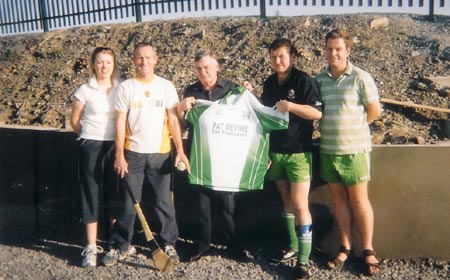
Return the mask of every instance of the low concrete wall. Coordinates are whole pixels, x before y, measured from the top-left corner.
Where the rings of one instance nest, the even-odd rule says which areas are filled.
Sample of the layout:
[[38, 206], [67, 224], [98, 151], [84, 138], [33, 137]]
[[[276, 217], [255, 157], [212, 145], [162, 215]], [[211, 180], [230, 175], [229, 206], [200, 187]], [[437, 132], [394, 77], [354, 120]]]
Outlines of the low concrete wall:
[[[446, 146], [428, 145], [424, 146], [414, 145], [404, 145], [394, 146], [382, 145], [374, 147], [371, 160], [372, 166], [372, 180], [369, 186], [369, 194], [373, 206], [375, 218], [374, 245], [377, 252], [381, 257], [394, 259], [427, 257], [450, 260], [450, 243], [448, 239], [450, 235], [450, 224], [448, 218], [450, 211], [450, 143]], [[313, 189], [310, 196], [311, 203], [322, 205], [331, 210], [331, 201], [329, 192], [326, 186], [320, 186]], [[326, 251], [333, 251], [337, 249], [338, 243], [335, 229], [333, 227], [319, 242], [321, 247]], [[318, 222], [326, 216], [321, 215]]]
[[373, 165], [373, 180], [370, 194], [373, 202], [376, 217], [375, 242], [381, 255], [385, 254], [391, 258], [429, 257], [450, 259], [450, 224], [448, 218], [450, 211], [450, 146], [381, 146], [375, 148], [372, 159]]
[[[448, 146], [426, 145], [375, 146], [372, 153], [372, 180], [368, 186], [375, 216], [374, 246], [380, 257], [397, 259], [427, 257], [450, 260], [450, 226], [447, 217], [450, 212], [450, 142]], [[35, 234], [47, 239], [51, 235], [70, 232], [77, 232], [80, 228], [79, 220], [78, 183], [78, 151], [74, 133], [60, 130], [42, 130], [28, 127], [22, 128], [8, 126], [0, 128], [0, 241], [9, 238], [7, 232]], [[257, 237], [269, 242], [280, 239], [280, 234], [284, 233], [281, 224], [281, 201], [275, 186], [268, 182], [263, 191], [239, 194], [236, 212], [239, 225], [253, 239]], [[315, 179], [310, 194], [310, 205], [314, 223], [314, 233], [313, 240], [316, 246], [328, 253], [334, 253], [339, 246], [332, 215], [331, 199], [328, 188], [321, 182]], [[177, 218], [182, 236], [190, 238], [195, 234], [195, 196], [187, 185], [186, 180], [179, 172], [174, 172], [174, 201], [177, 212]], [[28, 218], [16, 220], [17, 213], [21, 213]], [[144, 196], [143, 208], [147, 208], [147, 201]], [[221, 226], [215, 221], [219, 232]], [[317, 167], [313, 172], [317, 175]]]

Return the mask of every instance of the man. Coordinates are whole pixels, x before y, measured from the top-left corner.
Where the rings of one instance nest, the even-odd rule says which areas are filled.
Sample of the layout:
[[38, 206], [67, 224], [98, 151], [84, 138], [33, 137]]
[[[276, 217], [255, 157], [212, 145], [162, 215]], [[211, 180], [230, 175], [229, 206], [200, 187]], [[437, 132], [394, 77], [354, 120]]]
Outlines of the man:
[[297, 51], [293, 44], [287, 39], [275, 39], [269, 47], [270, 64], [275, 73], [268, 77], [264, 83], [261, 99], [264, 106], [274, 106], [279, 112], [289, 112], [289, 125], [287, 130], [272, 131], [270, 137], [270, 157], [272, 161], [270, 168], [267, 173], [267, 177], [275, 182], [280, 193], [285, 213], [286, 222], [290, 238], [290, 248], [285, 251], [281, 261], [285, 261], [297, 255], [297, 275], [303, 279], [308, 278], [310, 274], [308, 267], [312, 241], [312, 220], [308, 204], [308, 198], [312, 173], [312, 144], [313, 121], [321, 118], [322, 104], [319, 96], [317, 84], [312, 77], [294, 67]]
[[[176, 150], [175, 164], [182, 162], [189, 167], [189, 162], [183, 151], [180, 126], [176, 111], [178, 98], [175, 87], [171, 82], [156, 75], [154, 69], [158, 59], [155, 47], [148, 43], [139, 43], [135, 48], [132, 61], [136, 68], [136, 77], [128, 79], [121, 84], [118, 90], [116, 104], [117, 116], [115, 146], [116, 144], [115, 169], [121, 179], [122, 188], [129, 187], [138, 202], [141, 200], [144, 177], [149, 181], [154, 199], [155, 211], [161, 223], [161, 230], [159, 236], [165, 252], [177, 262], [179, 258], [174, 247], [179, 235], [178, 229], [175, 218], [175, 211], [172, 203], [170, 189], [170, 173], [172, 165], [170, 155], [171, 144], [169, 133], [172, 137]], [[120, 215], [114, 227], [112, 237], [115, 247], [104, 257], [104, 264], [108, 266], [114, 265], [117, 261], [123, 257], [132, 240], [136, 213], [131, 199], [127, 191], [122, 189], [124, 200], [124, 210]]]
[[320, 149], [321, 157], [321, 176], [328, 184], [333, 199], [334, 213], [340, 240], [341, 247], [336, 257], [327, 264], [331, 270], [342, 265], [348, 257], [352, 245], [351, 230], [354, 225], [361, 239], [364, 258], [368, 274], [373, 275], [380, 271], [379, 262], [376, 257], [372, 244], [374, 217], [372, 208], [368, 196], [368, 182], [370, 178], [370, 163], [371, 139], [369, 125], [381, 114], [378, 91], [373, 79], [368, 73], [353, 65], [349, 60], [350, 52], [353, 41], [348, 32], [342, 29], [336, 29], [326, 34], [326, 58], [330, 66], [316, 76], [324, 103], [324, 114], [320, 123], [321, 135], [321, 145]]
[[[235, 206], [234, 193], [227, 191], [216, 191], [205, 188], [199, 185], [192, 185], [198, 195], [198, 210], [199, 236], [195, 243], [195, 248], [191, 254], [190, 261], [195, 261], [207, 254], [209, 249], [212, 238], [212, 203], [218, 203], [219, 213], [224, 225], [223, 236], [226, 244], [230, 253], [236, 258], [242, 260], [246, 260], [246, 253], [236, 244], [235, 235], [234, 210]], [[187, 87], [184, 93], [184, 99], [178, 104], [177, 109], [179, 118], [183, 120], [187, 111], [192, 109], [198, 99], [205, 100], [216, 101], [223, 98], [228, 92], [238, 86], [236, 83], [219, 77], [219, 65], [217, 60], [210, 51], [201, 51], [194, 57], [194, 71], [199, 81]], [[187, 146], [189, 150], [192, 142], [192, 131], [190, 128]]]

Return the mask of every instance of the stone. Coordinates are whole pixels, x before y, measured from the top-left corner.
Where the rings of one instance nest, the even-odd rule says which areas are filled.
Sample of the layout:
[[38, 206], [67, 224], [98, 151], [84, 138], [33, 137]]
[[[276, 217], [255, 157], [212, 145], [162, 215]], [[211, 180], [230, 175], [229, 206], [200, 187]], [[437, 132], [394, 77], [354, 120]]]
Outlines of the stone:
[[445, 47], [441, 53], [440, 56], [441, 59], [445, 61], [450, 61], [450, 45], [449, 47]]
[[389, 19], [385, 17], [381, 18], [379, 18], [375, 19], [370, 22], [370, 28], [373, 29], [385, 28], [388, 27], [389, 23]]

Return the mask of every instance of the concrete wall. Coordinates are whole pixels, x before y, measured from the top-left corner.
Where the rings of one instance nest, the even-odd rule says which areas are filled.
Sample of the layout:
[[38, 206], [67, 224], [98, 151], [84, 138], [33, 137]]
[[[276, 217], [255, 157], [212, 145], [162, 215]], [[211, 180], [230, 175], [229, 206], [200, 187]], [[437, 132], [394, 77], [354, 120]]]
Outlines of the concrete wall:
[[[387, 258], [410, 258], [429, 257], [437, 259], [450, 259], [450, 225], [449, 221], [450, 207], [450, 142], [448, 146], [429, 145], [425, 146], [411, 145], [387, 146], [389, 145], [375, 146], [372, 155], [372, 180], [369, 186], [369, 194], [374, 209], [375, 221], [374, 246], [379, 256]], [[323, 205], [331, 210], [330, 196], [326, 186], [320, 186], [313, 189], [310, 196], [311, 203]], [[334, 227], [319, 242], [321, 247], [326, 251], [333, 251], [337, 249], [338, 243]], [[327, 216], [321, 215], [319, 221]]]

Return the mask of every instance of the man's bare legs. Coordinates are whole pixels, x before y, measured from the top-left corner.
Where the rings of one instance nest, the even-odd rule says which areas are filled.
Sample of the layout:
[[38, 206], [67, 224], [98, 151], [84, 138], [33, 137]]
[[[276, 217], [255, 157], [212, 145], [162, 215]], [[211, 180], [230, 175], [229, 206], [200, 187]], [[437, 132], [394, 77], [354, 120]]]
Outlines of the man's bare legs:
[[[329, 183], [328, 185], [332, 195], [334, 215], [341, 244], [339, 244], [347, 249], [351, 249], [351, 230], [352, 218], [351, 211], [347, 189], [342, 183]], [[347, 259], [347, 255], [343, 252], [339, 252], [335, 259], [341, 262], [343, 262]]]
[[[363, 182], [358, 184], [346, 187], [341, 183], [328, 183], [333, 199], [334, 214], [341, 243], [341, 245], [348, 249], [351, 249], [351, 233], [352, 225], [354, 225], [361, 239], [361, 245], [363, 249], [368, 249], [373, 250], [373, 246], [372, 242], [373, 238], [374, 220], [373, 210], [368, 195], [368, 182]], [[375, 256], [367, 256], [365, 260], [368, 263], [379, 263]], [[344, 253], [339, 252], [336, 258], [341, 261], [345, 261], [347, 257]], [[373, 267], [373, 269], [375, 273], [380, 269]]]

